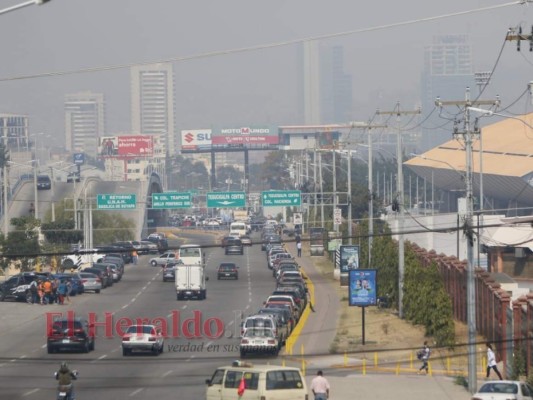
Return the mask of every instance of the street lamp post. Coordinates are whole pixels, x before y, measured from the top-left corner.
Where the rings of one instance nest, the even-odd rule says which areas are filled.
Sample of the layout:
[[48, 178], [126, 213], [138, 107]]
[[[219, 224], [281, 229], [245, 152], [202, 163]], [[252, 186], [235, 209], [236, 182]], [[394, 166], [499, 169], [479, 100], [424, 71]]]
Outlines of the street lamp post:
[[50, 1], [51, 0], [30, 0], [25, 2], [12, 6], [0, 10], [0, 15], [13, 11], [29, 6], [34, 5], [41, 5], [46, 3]]

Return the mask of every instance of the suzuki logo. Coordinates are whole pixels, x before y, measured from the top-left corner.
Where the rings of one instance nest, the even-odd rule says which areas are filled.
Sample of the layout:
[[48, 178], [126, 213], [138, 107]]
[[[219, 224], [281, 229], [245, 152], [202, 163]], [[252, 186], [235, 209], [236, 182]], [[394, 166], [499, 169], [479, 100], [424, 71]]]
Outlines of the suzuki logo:
[[191, 133], [187, 133], [184, 137], [186, 142], [190, 143], [191, 142], [194, 140], [194, 135]]

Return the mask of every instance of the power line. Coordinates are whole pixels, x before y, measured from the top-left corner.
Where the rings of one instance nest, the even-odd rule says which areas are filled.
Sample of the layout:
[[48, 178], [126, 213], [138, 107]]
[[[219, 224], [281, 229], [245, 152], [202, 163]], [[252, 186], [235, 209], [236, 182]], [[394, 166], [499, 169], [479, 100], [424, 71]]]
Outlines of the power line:
[[394, 23], [365, 28], [308, 37], [306, 38], [283, 41], [253, 46], [224, 50], [220, 50], [187, 56], [178, 56], [157, 60], [92, 67], [61, 71], [55, 71], [0, 78], [0, 82], [35, 79], [38, 78], [69, 75], [94, 72], [98, 72], [115, 70], [160, 63], [181, 62], [221, 56], [251, 52], [287, 46], [312, 41], [331, 39], [346, 36], [389, 29], [445, 19], [460, 16], [490, 11], [516, 5], [523, 5], [533, 1], [533, 0], [517, 0], [511, 2], [468, 10], [410, 20]]

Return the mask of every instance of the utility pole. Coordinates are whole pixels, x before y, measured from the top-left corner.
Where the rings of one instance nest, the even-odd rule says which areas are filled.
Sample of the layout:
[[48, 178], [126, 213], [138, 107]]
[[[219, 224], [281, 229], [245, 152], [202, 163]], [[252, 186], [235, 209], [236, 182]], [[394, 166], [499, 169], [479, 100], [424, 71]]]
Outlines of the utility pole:
[[[368, 185], [369, 205], [368, 216], [369, 220], [368, 233], [368, 268], [372, 268], [371, 259], [373, 239], [373, 165], [373, 159], [371, 129], [376, 128], [385, 128], [388, 126], [386, 125], [373, 124], [365, 122], [351, 122], [349, 127], [364, 129], [368, 131]], [[352, 216], [351, 191], [351, 184], [348, 190], [349, 192], [349, 219], [351, 222]], [[350, 223], [348, 232], [350, 237], [350, 241], [349, 244], [352, 244], [352, 228]], [[348, 167], [351, 173], [351, 162]], [[351, 159], [351, 153], [350, 155], [350, 161]], [[350, 176], [350, 182], [351, 180], [351, 174]]]
[[472, 132], [470, 120], [470, 111], [468, 107], [482, 105], [495, 105], [499, 104], [499, 100], [478, 100], [472, 101], [470, 98], [470, 89], [466, 88], [465, 100], [461, 101], [442, 101], [438, 97], [435, 103], [437, 107], [450, 106], [457, 106], [463, 108], [464, 122], [464, 132], [454, 131], [454, 138], [464, 140], [466, 159], [465, 183], [466, 185], [466, 213], [464, 227], [463, 228], [467, 243], [467, 313], [468, 337], [468, 389], [473, 395], [477, 390], [476, 340], [476, 299], [475, 284], [474, 261], [473, 257], [474, 249], [473, 202], [473, 191], [472, 184], [473, 168], [472, 155], [473, 139], [480, 136], [479, 131], [476, 129]]
[[518, 30], [518, 32], [515, 32], [514, 28], [510, 28], [506, 36], [506, 41], [512, 41], [516, 40], [517, 42], [517, 51], [521, 51], [521, 42], [522, 40], [527, 41], [529, 41], [529, 51], [532, 52], [533, 50], [533, 25], [531, 29], [531, 34], [523, 34], [522, 31], [522, 27], [520, 26]]
[[390, 111], [377, 111], [377, 115], [396, 115], [398, 132], [397, 135], [397, 150], [396, 154], [397, 162], [397, 189], [398, 193], [395, 201], [396, 208], [393, 201], [393, 210], [398, 212], [399, 250], [399, 280], [398, 285], [399, 289], [398, 294], [398, 305], [399, 317], [403, 319], [404, 317], [403, 302], [403, 292], [405, 264], [404, 259], [404, 210], [405, 206], [404, 195], [403, 168], [403, 158], [402, 153], [403, 147], [402, 138], [401, 117], [404, 115], [412, 115], [421, 114], [421, 109], [410, 111], [402, 111], [398, 102], [394, 110]]

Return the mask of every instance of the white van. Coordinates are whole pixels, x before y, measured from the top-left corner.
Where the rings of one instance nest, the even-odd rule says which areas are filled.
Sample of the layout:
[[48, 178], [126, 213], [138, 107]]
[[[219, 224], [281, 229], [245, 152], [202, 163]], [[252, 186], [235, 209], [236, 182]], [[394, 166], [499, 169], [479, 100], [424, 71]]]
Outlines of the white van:
[[240, 237], [245, 236], [247, 233], [247, 226], [245, 222], [239, 221], [237, 221], [230, 224], [230, 235], [237, 235]]
[[179, 250], [176, 258], [180, 261], [178, 262], [187, 265], [200, 265], [204, 266], [205, 262], [201, 246], [196, 244], [188, 244], [180, 246]]
[[[298, 368], [287, 367], [272, 365], [254, 365], [237, 361], [231, 366], [225, 366], [217, 368], [212, 377], [206, 380], [207, 387], [206, 396], [206, 400], [308, 400], [308, 392], [304, 376]], [[239, 386], [244, 373], [245, 389], [241, 396], [238, 395]]]

